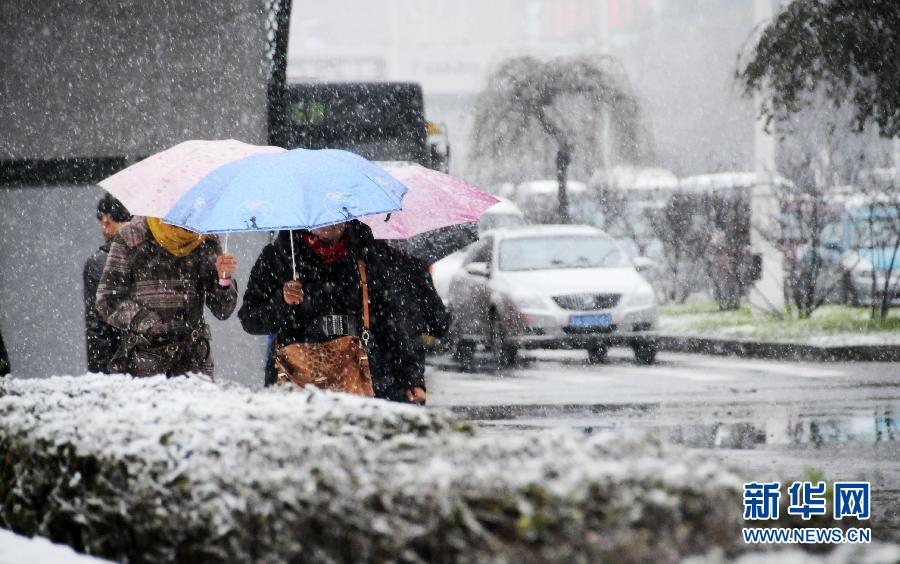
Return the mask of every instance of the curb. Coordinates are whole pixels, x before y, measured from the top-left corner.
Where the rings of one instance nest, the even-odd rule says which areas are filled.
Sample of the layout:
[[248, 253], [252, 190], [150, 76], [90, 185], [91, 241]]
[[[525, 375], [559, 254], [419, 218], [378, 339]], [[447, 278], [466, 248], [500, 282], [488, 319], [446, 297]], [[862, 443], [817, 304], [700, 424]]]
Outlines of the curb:
[[749, 358], [760, 358], [776, 360], [817, 361], [827, 362], [842, 361], [874, 361], [889, 362], [900, 361], [900, 345], [859, 345], [826, 347], [799, 343], [779, 342], [762, 342], [692, 336], [657, 335], [655, 337], [660, 350], [671, 352], [683, 352], [724, 356], [737, 356]]

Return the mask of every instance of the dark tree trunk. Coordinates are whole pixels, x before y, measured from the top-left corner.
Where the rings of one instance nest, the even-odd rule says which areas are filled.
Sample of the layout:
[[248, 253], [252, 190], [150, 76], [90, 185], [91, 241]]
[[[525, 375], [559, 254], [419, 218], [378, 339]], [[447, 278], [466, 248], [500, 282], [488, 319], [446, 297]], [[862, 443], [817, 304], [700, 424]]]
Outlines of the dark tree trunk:
[[[881, 320], [886, 320], [890, 312], [893, 296], [896, 292], [900, 292], [900, 288], [895, 287], [891, 284], [892, 276], [896, 267], [896, 258], [900, 249], [900, 235], [896, 235], [893, 245], [885, 245], [885, 254], [890, 257], [887, 270], [885, 272], [885, 278], [882, 289], [883, 291], [880, 303], [879, 316]], [[875, 300], [875, 295], [873, 292], [873, 304]], [[888, 255], [888, 252], [893, 253]]]
[[570, 219], [567, 189], [567, 173], [571, 158], [570, 149], [567, 143], [561, 143], [557, 153], [557, 160], [556, 164], [557, 170], [558, 192], [558, 215], [560, 223], [569, 223]]

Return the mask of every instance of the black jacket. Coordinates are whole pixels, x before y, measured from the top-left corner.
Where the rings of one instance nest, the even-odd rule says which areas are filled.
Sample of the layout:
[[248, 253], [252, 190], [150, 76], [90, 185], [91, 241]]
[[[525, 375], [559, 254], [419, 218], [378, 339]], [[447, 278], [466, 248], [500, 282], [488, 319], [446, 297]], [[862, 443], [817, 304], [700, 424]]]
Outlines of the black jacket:
[[376, 249], [387, 258], [392, 270], [392, 278], [402, 285], [400, 297], [402, 309], [406, 315], [405, 322], [414, 338], [418, 341], [421, 334], [426, 334], [436, 338], [443, 338], [449, 329], [450, 315], [435, 288], [427, 264], [423, 261], [391, 246], [383, 241], [375, 241]]
[[109, 245], [103, 245], [85, 262], [83, 274], [87, 359], [87, 364], [89, 372], [107, 372], [108, 362], [119, 346], [121, 332], [105, 322], [98, 312], [96, 306], [96, 295], [99, 283], [109, 252]]
[[[297, 272], [304, 289], [304, 301], [295, 307], [284, 303], [282, 291], [284, 283], [292, 278], [290, 232], [281, 232], [273, 243], [265, 246], [252, 270], [238, 315], [244, 329], [251, 334], [276, 335], [280, 345], [311, 340], [305, 331], [311, 320], [326, 315], [351, 315], [361, 323], [362, 300], [360, 279], [356, 259], [365, 261], [369, 292], [370, 328], [374, 341], [369, 353], [376, 397], [403, 401], [408, 388], [424, 385], [424, 369], [418, 361], [409, 339], [401, 304], [401, 288], [391, 279], [392, 270], [388, 260], [377, 250], [369, 228], [354, 220], [350, 225], [351, 236], [350, 255], [328, 266], [304, 243], [299, 231], [293, 232]], [[273, 373], [267, 370], [266, 383], [271, 385]]]

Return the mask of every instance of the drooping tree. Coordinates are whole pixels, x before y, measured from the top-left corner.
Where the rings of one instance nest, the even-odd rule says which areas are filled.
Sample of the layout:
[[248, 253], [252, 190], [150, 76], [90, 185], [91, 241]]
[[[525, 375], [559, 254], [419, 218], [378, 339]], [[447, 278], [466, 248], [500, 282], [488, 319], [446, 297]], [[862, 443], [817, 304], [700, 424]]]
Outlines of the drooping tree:
[[738, 78], [748, 95], [759, 92], [763, 95], [762, 112], [768, 122], [783, 120], [813, 102], [812, 94], [821, 91], [836, 105], [850, 103], [855, 109], [855, 128], [861, 132], [867, 123], [874, 122], [883, 137], [894, 137], [900, 134], [900, 3], [895, 0], [794, 0], [783, 8], [761, 32], [757, 41], [739, 63]]
[[555, 172], [559, 188], [559, 219], [567, 223], [569, 216], [566, 182], [574, 154], [587, 155], [588, 173], [602, 164], [600, 156], [606, 126], [615, 145], [606, 149], [626, 160], [634, 161], [639, 155], [637, 115], [638, 106], [623, 73], [613, 59], [603, 56], [584, 56], [543, 61], [530, 57], [520, 57], [507, 60], [489, 77], [487, 88], [478, 96], [474, 120], [471, 160], [481, 181], [487, 183], [510, 180], [509, 175], [514, 171], [529, 170], [539, 172], [549, 168]]

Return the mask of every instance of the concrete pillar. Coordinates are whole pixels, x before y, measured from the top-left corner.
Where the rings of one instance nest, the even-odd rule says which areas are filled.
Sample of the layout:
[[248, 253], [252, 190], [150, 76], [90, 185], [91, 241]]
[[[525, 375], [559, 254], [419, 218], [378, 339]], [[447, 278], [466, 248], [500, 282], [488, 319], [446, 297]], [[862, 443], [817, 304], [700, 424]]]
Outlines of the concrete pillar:
[[[780, 211], [778, 202], [774, 192], [775, 160], [775, 138], [764, 130], [764, 120], [759, 119], [756, 124], [754, 140], [755, 155], [754, 162], [757, 181], [753, 189], [751, 207], [751, 239], [752, 253], [762, 255], [762, 268], [761, 279], [756, 282], [748, 295], [748, 302], [754, 311], [783, 315], [785, 305], [784, 290], [785, 277], [783, 256], [780, 250], [766, 235], [778, 233], [777, 215]], [[772, 15], [772, 0], [755, 0], [754, 7], [757, 25], [771, 19]], [[756, 95], [756, 107], [760, 107], [761, 97]]]
[[148, 2], [96, 2], [89, 0], [60, 0], [56, 2], [5, 2], [0, 10], [0, 51], [3, 55], [0, 78], [0, 160], [145, 156], [190, 138], [234, 138], [251, 143], [266, 143], [266, 98], [266, 12], [263, 0], [236, 0], [228, 3], [211, 0], [163, 0]]

